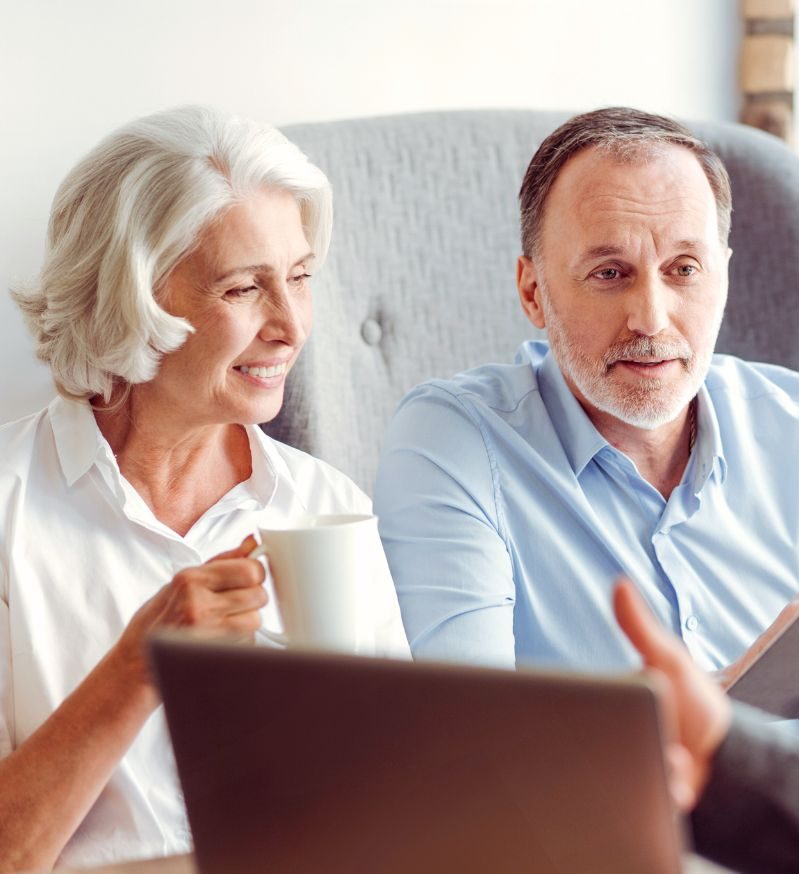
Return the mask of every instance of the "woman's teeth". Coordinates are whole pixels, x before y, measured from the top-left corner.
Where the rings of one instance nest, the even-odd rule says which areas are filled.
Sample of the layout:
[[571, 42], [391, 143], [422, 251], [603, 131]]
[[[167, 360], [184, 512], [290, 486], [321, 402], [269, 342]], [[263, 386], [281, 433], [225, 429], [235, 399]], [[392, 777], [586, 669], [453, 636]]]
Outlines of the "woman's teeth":
[[278, 365], [266, 367], [251, 367], [244, 365], [239, 367], [240, 372], [261, 378], [267, 378], [279, 376], [285, 374], [288, 365], [285, 362]]

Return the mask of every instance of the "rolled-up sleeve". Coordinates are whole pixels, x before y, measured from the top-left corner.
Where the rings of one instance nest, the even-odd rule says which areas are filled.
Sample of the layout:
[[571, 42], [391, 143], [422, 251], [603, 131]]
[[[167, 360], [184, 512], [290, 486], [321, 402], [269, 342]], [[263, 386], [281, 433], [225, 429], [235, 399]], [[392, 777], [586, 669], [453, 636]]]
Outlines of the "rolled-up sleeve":
[[435, 383], [417, 387], [401, 404], [387, 433], [375, 491], [375, 509], [380, 521], [380, 531], [399, 599], [403, 620], [414, 657], [476, 663], [511, 668], [515, 667], [513, 616], [515, 596], [512, 563], [503, 535], [503, 527], [496, 489], [497, 466], [477, 420], [465, 401]]

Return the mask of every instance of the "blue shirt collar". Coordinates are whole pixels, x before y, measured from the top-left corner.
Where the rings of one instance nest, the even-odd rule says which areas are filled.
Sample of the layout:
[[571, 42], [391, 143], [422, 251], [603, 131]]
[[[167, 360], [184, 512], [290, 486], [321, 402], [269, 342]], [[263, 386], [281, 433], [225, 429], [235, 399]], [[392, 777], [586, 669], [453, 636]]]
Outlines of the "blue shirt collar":
[[[609, 444], [595, 427], [570, 389], [552, 353], [547, 351], [536, 371], [540, 393], [574, 474], [578, 477], [596, 454]], [[533, 346], [549, 346], [536, 341]], [[541, 349], [530, 350], [540, 354]]]
[[694, 493], [698, 494], [713, 472], [717, 469], [721, 483], [725, 483], [727, 476], [727, 466], [718, 418], [710, 395], [704, 382], [697, 395], [697, 437], [694, 452], [695, 460], [693, 486]]
[[[547, 343], [543, 341], [528, 341], [519, 351], [519, 356], [528, 359], [536, 372], [539, 389], [543, 400], [575, 476], [580, 477], [585, 468], [601, 450], [610, 445], [595, 427], [569, 387]], [[697, 396], [697, 437], [691, 469], [693, 492], [698, 494], [717, 466], [721, 483], [726, 480], [727, 468], [718, 419], [709, 393], [703, 382]]]

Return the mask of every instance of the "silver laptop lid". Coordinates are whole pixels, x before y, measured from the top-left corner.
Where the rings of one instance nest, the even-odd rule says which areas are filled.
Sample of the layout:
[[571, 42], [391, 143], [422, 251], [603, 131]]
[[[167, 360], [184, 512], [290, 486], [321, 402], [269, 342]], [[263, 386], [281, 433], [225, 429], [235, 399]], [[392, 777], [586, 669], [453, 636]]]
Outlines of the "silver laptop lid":
[[448, 874], [520, 874], [676, 874], [680, 869], [680, 837], [667, 792], [656, 701], [653, 691], [639, 678], [607, 679], [293, 653], [161, 637], [153, 641], [152, 650], [202, 874], [272, 872], [283, 874]]

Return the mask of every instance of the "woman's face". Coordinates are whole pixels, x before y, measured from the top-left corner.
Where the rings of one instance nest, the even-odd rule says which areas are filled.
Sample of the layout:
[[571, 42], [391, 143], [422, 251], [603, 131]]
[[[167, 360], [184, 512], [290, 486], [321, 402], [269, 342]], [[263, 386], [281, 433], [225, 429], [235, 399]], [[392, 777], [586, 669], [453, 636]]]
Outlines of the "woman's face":
[[195, 250], [171, 272], [158, 299], [169, 313], [185, 318], [195, 329], [180, 349], [164, 357], [155, 379], [148, 386], [175, 412], [188, 424], [260, 423], [274, 419], [282, 404], [286, 376], [307, 338], [313, 318], [309, 281], [313, 258], [302, 227], [299, 208], [289, 192], [265, 188], [229, 210], [203, 233]]

